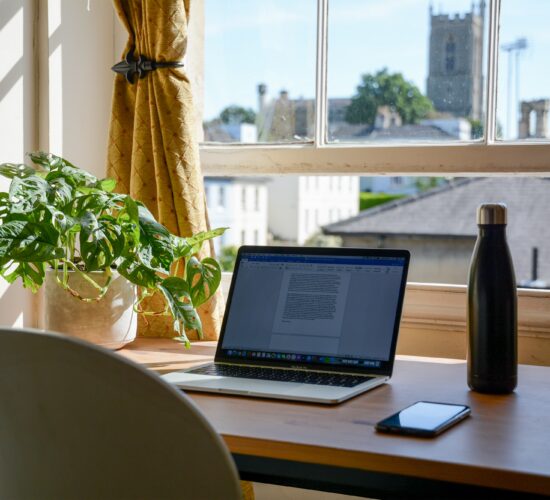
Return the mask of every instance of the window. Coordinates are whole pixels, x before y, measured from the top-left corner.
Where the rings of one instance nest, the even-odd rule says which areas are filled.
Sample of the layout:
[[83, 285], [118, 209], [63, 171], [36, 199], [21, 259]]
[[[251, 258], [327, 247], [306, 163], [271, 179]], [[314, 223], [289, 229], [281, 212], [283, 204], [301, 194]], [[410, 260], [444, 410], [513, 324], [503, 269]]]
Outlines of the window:
[[[294, 119], [295, 137], [262, 139], [260, 133], [257, 142], [212, 140], [207, 138], [200, 147], [203, 171], [209, 175], [314, 176], [309, 189], [319, 192], [328, 188], [328, 179], [320, 179], [330, 175], [402, 177], [394, 186], [406, 189], [413, 174], [413, 185], [430, 183], [430, 178], [529, 174], [550, 175], [550, 144], [545, 130], [545, 102], [539, 105], [539, 133], [537, 138], [535, 101], [550, 98], [550, 73], [543, 57], [550, 52], [544, 21], [550, 18], [550, 3], [533, 0], [474, 0], [441, 0], [431, 9], [429, 0], [406, 2], [399, 0], [326, 0], [295, 2], [288, 0], [264, 0], [265, 15], [246, 10], [248, 5], [221, 0], [206, 0], [206, 27], [209, 23], [209, 6], [230, 25], [229, 11], [245, 21], [224, 34], [227, 51], [230, 37], [250, 40], [248, 29], [264, 32], [261, 45], [281, 53], [271, 74], [262, 62], [246, 57], [251, 66], [247, 101], [235, 102], [255, 108], [286, 99], [293, 103], [281, 115], [288, 122]], [[424, 95], [428, 95], [428, 85], [434, 85], [430, 99], [439, 115], [428, 117], [422, 125], [436, 132], [437, 136], [418, 135], [409, 118], [404, 120], [392, 101], [373, 109], [379, 131], [375, 134], [361, 123], [346, 125], [346, 112], [364, 73], [375, 77], [378, 71], [380, 80], [399, 72]], [[443, 29], [438, 33], [437, 54], [430, 55], [429, 36], [445, 21], [467, 22], [468, 13], [483, 21], [483, 28], [476, 28], [475, 51], [468, 54], [470, 66], [474, 67], [476, 87], [461, 95], [458, 80], [446, 80], [446, 57], [453, 76], [460, 72], [463, 52], [473, 45], [465, 43], [460, 33]], [[312, 212], [314, 221], [318, 209], [320, 225], [328, 224], [335, 214], [322, 204]], [[528, 38], [528, 48], [509, 50], [506, 46], [522, 38]], [[224, 64], [220, 82], [229, 74], [236, 75], [243, 69]], [[267, 39], [291, 26], [288, 41], [282, 37], [268, 44]], [[210, 90], [205, 88], [205, 110], [215, 89]], [[316, 30], [317, 44], [313, 51], [310, 45], [312, 30]], [[207, 27], [205, 62], [208, 74], [209, 57]], [[206, 122], [223, 109], [221, 105], [204, 118]], [[294, 63], [297, 52], [305, 63], [297, 69]], [[435, 288], [416, 289], [420, 294], [430, 295]], [[446, 115], [460, 118], [453, 121], [438, 120]], [[393, 134], [404, 131], [410, 133], [407, 139]], [[348, 78], [348, 83], [340, 85], [340, 74]], [[288, 65], [280, 62], [285, 54], [290, 58]], [[306, 132], [297, 134], [299, 120]], [[422, 311], [432, 310], [433, 299]], [[270, 59], [265, 54], [256, 57], [262, 61]], [[235, 93], [222, 104], [230, 105]], [[438, 61], [431, 74], [429, 64]], [[444, 100], [455, 108], [445, 109]], [[419, 67], [416, 77], [410, 67]], [[309, 64], [315, 54], [315, 68]], [[522, 126], [523, 109], [527, 118]], [[357, 213], [346, 208], [350, 216]], [[381, 26], [385, 31], [376, 35]], [[449, 297], [455, 292], [446, 290]]]
[[254, 202], [255, 211], [259, 211], [260, 209], [260, 189], [257, 187], [256, 186], [254, 193], [255, 191], [255, 204]]
[[[220, 99], [219, 87], [205, 87], [205, 108], [212, 110], [205, 116], [205, 122], [232, 103], [258, 108], [268, 94], [274, 111], [276, 102], [282, 98], [290, 100], [295, 106], [306, 101], [315, 109], [309, 115], [311, 131], [285, 139], [260, 140], [255, 144], [223, 145], [224, 141], [206, 141], [200, 150], [204, 172], [217, 175], [241, 174], [241, 172], [326, 174], [342, 172], [361, 175], [423, 173], [436, 175], [466, 175], [479, 173], [548, 173], [549, 138], [533, 137], [530, 141], [518, 142], [516, 113], [507, 114], [507, 96], [514, 100], [515, 90], [506, 91], [505, 82], [508, 80], [507, 59], [515, 61], [517, 51], [521, 54], [519, 101], [532, 102], [548, 93], [547, 65], [543, 62], [547, 53], [544, 20], [550, 18], [550, 4], [533, 0], [476, 1], [473, 6], [464, 0], [446, 0], [430, 11], [428, 0], [404, 3], [398, 0], [320, 0], [299, 2], [266, 0], [259, 9], [246, 10], [254, 3], [244, 2], [237, 7], [227, 0], [206, 0], [205, 74], [208, 76], [215, 65], [220, 87], [230, 77], [245, 73], [242, 80], [226, 86], [225, 98], [216, 105], [212, 98]], [[440, 89], [431, 93], [432, 101], [450, 100], [460, 121], [443, 123], [437, 117], [424, 124], [424, 135], [414, 138], [419, 130], [413, 130], [392, 106], [379, 106], [380, 123], [388, 128], [377, 134], [378, 140], [350, 140], [351, 130], [338, 132], [333, 125], [343, 120], [347, 104], [337, 100], [341, 96], [349, 101], [365, 71], [372, 75], [388, 68], [388, 75], [401, 72], [406, 81], [412, 81], [423, 94], [427, 94], [426, 81]], [[457, 30], [468, 19], [483, 22], [483, 30], [479, 26], [472, 41], [476, 48], [469, 56], [475, 69], [476, 86], [465, 97], [456, 85], [430, 70], [429, 32], [436, 34], [439, 22], [456, 22]], [[440, 49], [455, 53], [455, 70], [461, 52], [470, 45], [461, 43], [459, 34], [441, 33]], [[252, 39], [259, 42], [253, 52], [241, 52], [240, 61], [246, 60], [247, 70], [228, 63], [234, 59], [225, 56], [224, 63], [221, 56], [244, 47], [249, 51]], [[506, 42], [528, 36], [529, 48], [519, 49], [507, 58]], [[392, 26], [392, 37], [365, 39], [382, 27]], [[387, 140], [396, 129], [413, 135], [413, 139]], [[347, 88], [340, 90], [338, 75], [348, 71]], [[408, 68], [415, 65], [424, 70], [416, 78]], [[311, 34], [317, 29], [317, 47], [311, 47]], [[241, 86], [252, 94], [240, 101]], [[231, 24], [237, 18], [246, 20], [245, 26]], [[284, 113], [280, 116], [287, 126], [292, 119]], [[223, 42], [217, 36], [223, 31]], [[316, 58], [315, 68], [309, 62]], [[387, 48], [391, 41], [396, 48]], [[540, 115], [548, 117], [543, 108]], [[453, 114], [453, 109], [442, 114]]]
[[247, 207], [247, 197], [246, 188], [247, 187], [243, 186], [241, 188], [241, 207], [243, 211], [246, 211]]
[[218, 195], [218, 204], [220, 207], [224, 207], [225, 205], [225, 188], [224, 186], [220, 186], [219, 188]]
[[454, 41], [454, 37], [451, 35], [449, 37], [445, 47], [445, 61], [446, 69], [445, 67], [447, 73], [452, 73], [455, 69], [455, 52], [456, 46]]

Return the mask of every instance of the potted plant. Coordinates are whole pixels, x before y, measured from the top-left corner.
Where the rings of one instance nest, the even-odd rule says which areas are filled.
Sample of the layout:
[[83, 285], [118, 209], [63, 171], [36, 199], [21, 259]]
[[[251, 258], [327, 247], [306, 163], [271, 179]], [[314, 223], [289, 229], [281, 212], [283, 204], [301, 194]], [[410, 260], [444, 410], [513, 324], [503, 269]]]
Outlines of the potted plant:
[[[29, 155], [34, 165], [0, 164], [0, 174], [11, 179], [9, 192], [0, 192], [0, 273], [9, 283], [21, 278], [23, 286], [36, 292], [45, 284], [45, 328], [75, 334], [113, 348], [120, 347], [135, 337], [136, 313], [173, 316], [176, 338], [188, 343], [186, 330], [196, 330], [201, 337], [201, 324], [196, 308], [208, 300], [218, 288], [221, 278], [221, 268], [216, 260], [209, 257], [201, 260], [196, 256], [203, 242], [223, 233], [223, 228], [201, 233], [185, 238], [174, 235], [158, 222], [144, 205], [127, 195], [114, 193], [115, 181], [111, 179], [99, 179], [62, 158], [51, 154], [35, 153]], [[158, 311], [143, 310], [144, 300], [156, 293], [162, 294], [166, 307]]]

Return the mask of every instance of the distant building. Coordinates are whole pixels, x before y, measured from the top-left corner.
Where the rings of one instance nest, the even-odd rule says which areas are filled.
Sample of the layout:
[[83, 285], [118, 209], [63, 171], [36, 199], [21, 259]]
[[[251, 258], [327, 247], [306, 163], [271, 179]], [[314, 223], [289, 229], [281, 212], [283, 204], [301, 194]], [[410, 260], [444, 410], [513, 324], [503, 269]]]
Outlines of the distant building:
[[437, 111], [451, 113], [455, 116], [481, 120], [483, 115], [483, 42], [485, 9], [486, 5], [485, 0], [481, 0], [477, 10], [472, 3], [472, 10], [462, 16], [457, 13], [453, 16], [445, 14], [435, 14], [430, 6], [429, 72], [427, 83], [427, 95], [432, 101]]
[[309, 238], [321, 231], [321, 226], [352, 217], [358, 213], [359, 195], [359, 186], [358, 177], [352, 176], [285, 176], [275, 178], [268, 184], [269, 202], [268, 216], [269, 224], [269, 230], [275, 239], [290, 242], [301, 245]]
[[[534, 138], [549, 138], [548, 127], [548, 120], [550, 108], [550, 99], [539, 99], [541, 100], [529, 101], [525, 101], [521, 102], [521, 117], [519, 122], [518, 133], [519, 139]], [[534, 114], [534, 127], [533, 129], [531, 118]]]
[[227, 124], [223, 123], [219, 120], [212, 121], [204, 129], [204, 138], [205, 142], [219, 142], [228, 143], [232, 142], [255, 143], [257, 142], [257, 128], [255, 124], [243, 123], [231, 123]]
[[518, 283], [533, 283], [538, 281], [538, 286], [550, 286], [550, 203], [550, 178], [516, 177], [512, 178], [473, 178], [455, 181], [443, 187], [428, 191], [420, 195], [398, 200], [366, 210], [355, 217], [323, 227], [324, 234], [341, 236], [344, 246], [363, 246], [377, 248], [407, 248], [412, 254], [409, 281], [415, 281], [463, 284], [467, 282], [469, 264], [477, 234], [476, 209], [483, 202], [505, 202], [508, 207], [507, 236], [513, 259]]
[[212, 228], [223, 227], [229, 228], [221, 237], [214, 240], [215, 247], [217, 254], [224, 246], [239, 246], [243, 244], [266, 245], [267, 239], [267, 179], [250, 177], [205, 177], [205, 187], [210, 224]]

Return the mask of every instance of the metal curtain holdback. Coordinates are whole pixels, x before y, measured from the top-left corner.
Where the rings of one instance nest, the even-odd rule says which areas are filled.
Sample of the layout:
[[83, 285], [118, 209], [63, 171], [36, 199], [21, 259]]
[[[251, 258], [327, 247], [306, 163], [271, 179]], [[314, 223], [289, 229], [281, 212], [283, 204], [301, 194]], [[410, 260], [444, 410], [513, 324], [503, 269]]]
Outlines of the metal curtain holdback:
[[141, 55], [136, 59], [134, 56], [135, 46], [132, 46], [123, 60], [115, 64], [111, 69], [115, 72], [124, 75], [127, 81], [132, 85], [135, 81], [135, 75], [137, 74], [140, 79], [144, 78], [148, 73], [159, 68], [176, 67], [182, 67], [184, 64], [180, 62], [159, 62], [145, 58], [145, 56]]

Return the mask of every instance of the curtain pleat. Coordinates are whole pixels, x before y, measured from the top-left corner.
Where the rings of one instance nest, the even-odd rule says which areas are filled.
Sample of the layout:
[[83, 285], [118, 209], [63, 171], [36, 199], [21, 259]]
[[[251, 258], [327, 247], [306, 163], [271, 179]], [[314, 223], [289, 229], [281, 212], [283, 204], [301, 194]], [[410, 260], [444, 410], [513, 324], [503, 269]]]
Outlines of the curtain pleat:
[[[117, 191], [126, 193], [143, 202], [161, 223], [176, 235], [187, 236], [208, 229], [205, 197], [195, 130], [192, 96], [189, 81], [183, 68], [162, 68], [151, 72], [132, 85], [121, 75], [115, 77], [108, 154], [107, 175], [117, 180]], [[171, 62], [182, 61], [187, 47], [187, 30], [190, 2], [182, 0], [112, 0], [122, 23], [128, 31], [128, 41], [124, 55], [135, 45], [135, 57], [142, 55], [155, 61]], [[222, 303], [221, 290], [209, 302], [199, 308], [205, 339], [217, 339], [222, 318]], [[158, 316], [139, 319], [138, 336], [170, 337], [175, 336], [170, 318]], [[146, 306], [150, 310], [162, 310], [163, 304], [161, 297], [153, 297]], [[214, 254], [211, 242], [203, 246], [201, 257]]]

